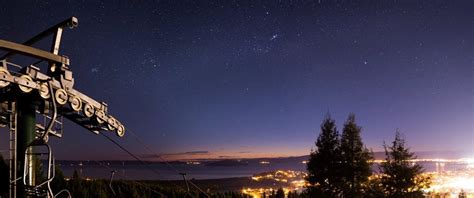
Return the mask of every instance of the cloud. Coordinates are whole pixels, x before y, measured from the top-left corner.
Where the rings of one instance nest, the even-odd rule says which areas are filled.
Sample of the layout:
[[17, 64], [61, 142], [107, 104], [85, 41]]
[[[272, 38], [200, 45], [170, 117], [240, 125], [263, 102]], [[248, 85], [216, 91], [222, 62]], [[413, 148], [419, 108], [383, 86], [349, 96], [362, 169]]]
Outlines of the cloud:
[[240, 158], [240, 156], [224, 155], [222, 156], [217, 156], [220, 158]]
[[210, 151], [190, 151], [182, 153], [185, 154], [187, 154], [190, 155], [188, 154], [195, 155], [210, 154], [209, 152]]
[[189, 151], [185, 152], [171, 153], [166, 153], [158, 155], [152, 154], [144, 154], [138, 155], [142, 158], [147, 159], [159, 158], [163, 156], [187, 156], [204, 155], [208, 155], [211, 153], [208, 151], [202, 151], [198, 150], [200, 151]]
[[209, 151], [205, 151], [200, 150], [196, 151], [188, 151], [184, 152], [172, 153], [161, 154], [161, 156], [169, 156], [190, 155], [209, 155], [210, 153]]

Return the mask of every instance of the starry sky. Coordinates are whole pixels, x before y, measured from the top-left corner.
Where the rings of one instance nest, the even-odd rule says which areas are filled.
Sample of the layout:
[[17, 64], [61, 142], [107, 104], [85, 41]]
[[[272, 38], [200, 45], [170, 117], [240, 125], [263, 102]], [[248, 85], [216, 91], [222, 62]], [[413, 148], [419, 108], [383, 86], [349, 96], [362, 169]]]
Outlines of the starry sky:
[[[79, 28], [64, 31], [60, 53], [70, 57], [72, 70], [76, 81], [75, 88], [100, 101], [107, 101], [109, 112], [140, 137], [155, 151], [168, 159], [199, 158], [224, 158], [294, 156], [309, 154], [319, 131], [319, 125], [328, 111], [335, 118], [340, 130], [348, 114], [354, 112], [362, 129], [363, 142], [375, 151], [381, 151], [383, 141], [391, 141], [397, 128], [404, 134], [408, 145], [415, 151], [459, 151], [474, 155], [474, 16], [472, 0], [384, 0], [346, 1], [342, 0], [234, 1], [61, 1], [35, 0], [2, 2], [0, 9], [0, 38], [21, 43], [37, 33], [71, 16], [79, 18]], [[126, 154], [105, 139], [66, 121], [64, 138], [50, 140], [57, 159], [131, 159]], [[130, 134], [116, 141], [144, 157], [150, 154]], [[6, 129], [2, 129], [2, 149], [8, 148]], [[49, 42], [41, 42], [37, 47], [49, 47]]]

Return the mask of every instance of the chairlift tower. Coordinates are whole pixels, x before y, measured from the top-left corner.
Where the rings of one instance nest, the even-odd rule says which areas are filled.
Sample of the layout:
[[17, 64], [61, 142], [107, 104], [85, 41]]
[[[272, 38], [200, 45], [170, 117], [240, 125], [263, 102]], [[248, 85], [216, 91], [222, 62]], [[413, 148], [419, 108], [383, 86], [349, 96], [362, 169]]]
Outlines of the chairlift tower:
[[[125, 128], [119, 121], [108, 113], [107, 103], [99, 102], [75, 89], [73, 74], [70, 68], [70, 59], [66, 56], [59, 53], [62, 34], [66, 28], [72, 29], [78, 26], [78, 18], [72, 17], [40, 33], [22, 44], [12, 42], [0, 39], [0, 50], [7, 53], [0, 60], [0, 127], [9, 127], [10, 139], [10, 166], [10, 188], [9, 197], [55, 197], [50, 185], [54, 177], [54, 158], [48, 142], [50, 136], [61, 138], [63, 134], [62, 125], [63, 117], [74, 122], [92, 132], [98, 134], [104, 131], [114, 131], [119, 138], [124, 136]], [[36, 181], [36, 168], [40, 162], [38, 158], [47, 156], [44, 160], [48, 164], [44, 167], [47, 177], [42, 181]], [[32, 45], [48, 37], [52, 37], [51, 49], [45, 50], [32, 47]], [[22, 66], [9, 61], [15, 56], [20, 56], [28, 60], [32, 58], [38, 61], [26, 66]], [[45, 65], [47, 72], [41, 72], [39, 65]]]

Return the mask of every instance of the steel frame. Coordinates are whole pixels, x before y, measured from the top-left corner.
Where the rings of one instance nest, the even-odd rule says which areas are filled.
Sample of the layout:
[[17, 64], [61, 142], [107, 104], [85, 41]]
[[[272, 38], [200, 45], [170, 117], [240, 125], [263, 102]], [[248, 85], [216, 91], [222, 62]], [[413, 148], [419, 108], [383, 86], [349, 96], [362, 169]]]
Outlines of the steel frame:
[[[10, 138], [10, 197], [23, 197], [30, 193], [37, 193], [40, 186], [48, 186], [47, 197], [55, 197], [48, 183], [54, 178], [54, 158], [47, 142], [50, 135], [61, 137], [63, 132], [58, 133], [53, 130], [53, 126], [57, 123], [57, 116], [65, 117], [92, 132], [98, 134], [102, 131], [114, 131], [121, 138], [125, 132], [125, 127], [115, 118], [108, 113], [107, 104], [103, 102], [99, 102], [73, 88], [74, 84], [73, 72], [69, 69], [70, 59], [64, 55], [59, 55], [61, 40], [64, 28], [74, 28], [78, 26], [77, 18], [71, 17], [40, 33], [22, 44], [12, 42], [0, 39], [0, 49], [8, 51], [0, 60], [4, 64], [0, 65], [0, 126], [9, 126]], [[35, 153], [34, 146], [46, 146], [48, 157], [48, 180], [37, 185], [34, 180], [35, 173], [33, 156], [40, 153]], [[16, 54], [39, 59], [37, 63], [48, 62], [48, 70], [45, 74], [37, 67], [33, 65], [22, 67], [8, 61]], [[49, 36], [53, 36], [50, 52], [30, 46]], [[41, 114], [50, 120], [47, 127], [36, 123], [36, 114]], [[21, 67], [20, 73], [9, 70], [9, 66]], [[24, 156], [24, 164], [20, 166], [18, 156]], [[19, 179], [23, 179], [23, 184], [18, 184]], [[52, 108], [52, 116], [48, 117]], [[23, 178], [18, 176], [23, 172]], [[33, 126], [37, 130], [30, 130]], [[18, 101], [22, 101], [20, 107]], [[19, 113], [24, 116], [19, 117]], [[18, 123], [21, 126], [19, 130]]]

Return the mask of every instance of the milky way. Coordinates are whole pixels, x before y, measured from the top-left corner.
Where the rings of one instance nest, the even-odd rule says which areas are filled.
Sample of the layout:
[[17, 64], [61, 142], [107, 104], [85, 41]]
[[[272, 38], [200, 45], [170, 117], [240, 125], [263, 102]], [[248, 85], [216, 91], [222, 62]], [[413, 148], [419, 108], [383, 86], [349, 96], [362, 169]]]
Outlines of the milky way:
[[[233, 156], [279, 156], [307, 154], [312, 147], [324, 115], [328, 112], [335, 118], [340, 130], [348, 114], [353, 111], [363, 129], [362, 136], [368, 147], [379, 151], [383, 142], [392, 140], [397, 127], [404, 134], [413, 150], [449, 150], [474, 152], [474, 102], [474, 37], [474, 1], [302, 1], [264, 2], [234, 1], [212, 2], [208, 1], [137, 1], [133, 3], [125, 1], [102, 2], [58, 1], [44, 1], [21, 1], [2, 3], [0, 10], [0, 39], [21, 42], [71, 15], [79, 18], [79, 28], [65, 31], [60, 53], [70, 56], [77, 89], [108, 103], [110, 112], [118, 117], [126, 127], [139, 135], [159, 153], [192, 153], [199, 150], [200, 157]], [[58, 159], [119, 158], [126, 159], [126, 155], [105, 140], [71, 123], [66, 123], [64, 139], [52, 141]], [[119, 141], [137, 153], [145, 153], [140, 145], [129, 135]], [[1, 149], [7, 149], [7, 136], [3, 132]], [[38, 47], [44, 47], [49, 45], [45, 42]]]

